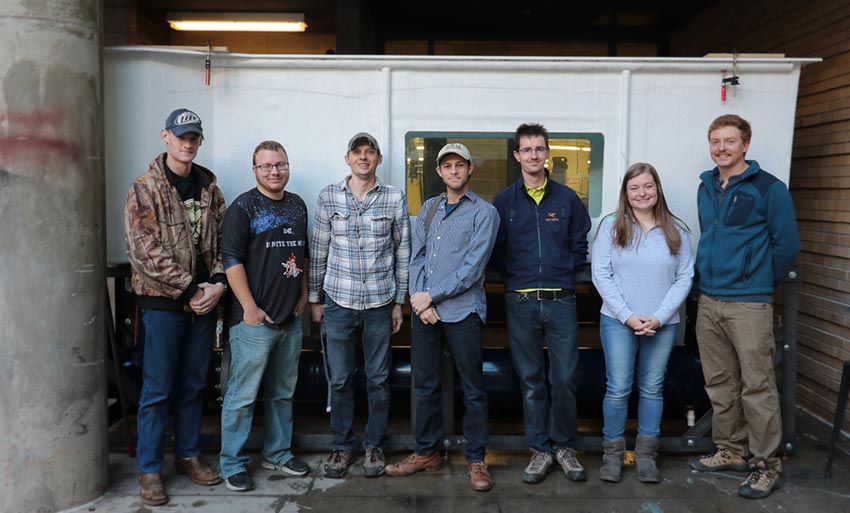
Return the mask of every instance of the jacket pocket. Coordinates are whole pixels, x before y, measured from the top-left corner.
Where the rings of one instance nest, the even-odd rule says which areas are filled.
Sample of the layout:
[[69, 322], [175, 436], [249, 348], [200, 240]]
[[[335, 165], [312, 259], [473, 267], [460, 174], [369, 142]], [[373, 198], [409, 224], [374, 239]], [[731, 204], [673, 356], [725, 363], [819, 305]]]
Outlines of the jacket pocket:
[[740, 279], [742, 282], [746, 282], [751, 275], [750, 268], [751, 263], [752, 259], [753, 248], [752, 244], [748, 244], [745, 250], [742, 261]]
[[755, 203], [755, 197], [747, 193], [741, 192], [735, 192], [732, 197], [730, 206], [726, 210], [724, 218], [724, 223], [728, 226], [739, 226], [745, 224], [753, 210]]

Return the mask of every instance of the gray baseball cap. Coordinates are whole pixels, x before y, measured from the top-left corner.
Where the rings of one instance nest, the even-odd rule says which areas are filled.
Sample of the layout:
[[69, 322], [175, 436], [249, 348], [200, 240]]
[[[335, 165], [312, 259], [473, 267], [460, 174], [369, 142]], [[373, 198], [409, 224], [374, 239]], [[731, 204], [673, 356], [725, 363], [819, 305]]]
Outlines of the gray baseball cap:
[[348, 143], [348, 151], [351, 151], [355, 149], [359, 146], [365, 144], [370, 146], [376, 150], [380, 155], [381, 151], [379, 145], [375, 137], [368, 133], [364, 132], [359, 132], [350, 139]]
[[469, 150], [464, 144], [458, 143], [449, 143], [442, 147], [438, 154], [436, 161], [438, 165], [439, 165], [443, 157], [449, 154], [456, 154], [469, 162], [473, 161]]

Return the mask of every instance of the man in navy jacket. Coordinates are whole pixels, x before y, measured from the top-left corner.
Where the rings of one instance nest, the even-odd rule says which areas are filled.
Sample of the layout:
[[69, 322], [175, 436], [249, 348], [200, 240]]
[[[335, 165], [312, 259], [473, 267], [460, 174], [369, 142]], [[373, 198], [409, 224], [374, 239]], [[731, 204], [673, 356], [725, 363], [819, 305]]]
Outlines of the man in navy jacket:
[[800, 244], [793, 204], [785, 184], [761, 168], [755, 160], [745, 160], [752, 133], [749, 122], [736, 115], [723, 115], [713, 121], [708, 130], [711, 157], [718, 166], [701, 174], [698, 192], [698, 207], [701, 232], [696, 262], [700, 293], [696, 330], [706, 390], [713, 407], [712, 437], [717, 448], [714, 453], [693, 460], [690, 467], [702, 471], [732, 470], [750, 472], [738, 489], [740, 496], [757, 499], [768, 496], [776, 486], [781, 472], [781, 460], [775, 456], [782, 434], [780, 409], [773, 365], [775, 342], [773, 331], [773, 292], [781, 283], [799, 252]]
[[[545, 163], [549, 155], [549, 133], [540, 124], [522, 124], [516, 130], [514, 156], [520, 164], [522, 177], [498, 194], [493, 202], [501, 219], [492, 261], [500, 269], [505, 281], [507, 321], [513, 364], [521, 384], [526, 440], [533, 455], [523, 474], [523, 482], [540, 483], [557, 460], [570, 480], [583, 481], [587, 478], [573, 448], [577, 425], [574, 372], [578, 361], [577, 316], [574, 279], [574, 270], [587, 262], [587, 235], [591, 225], [588, 212], [575, 191], [549, 178]], [[548, 380], [545, 366], [544, 341], [550, 360]]]

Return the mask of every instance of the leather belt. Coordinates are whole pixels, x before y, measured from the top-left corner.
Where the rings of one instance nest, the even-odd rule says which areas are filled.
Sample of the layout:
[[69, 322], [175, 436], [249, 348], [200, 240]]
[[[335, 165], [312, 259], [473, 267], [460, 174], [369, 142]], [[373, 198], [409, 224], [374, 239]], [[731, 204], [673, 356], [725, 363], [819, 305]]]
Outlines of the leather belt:
[[522, 292], [510, 291], [506, 293], [506, 296], [512, 297], [513, 299], [524, 300], [536, 300], [538, 301], [562, 299], [574, 296], [574, 291], [571, 289], [563, 289], [561, 290], [540, 290], [529, 292]]

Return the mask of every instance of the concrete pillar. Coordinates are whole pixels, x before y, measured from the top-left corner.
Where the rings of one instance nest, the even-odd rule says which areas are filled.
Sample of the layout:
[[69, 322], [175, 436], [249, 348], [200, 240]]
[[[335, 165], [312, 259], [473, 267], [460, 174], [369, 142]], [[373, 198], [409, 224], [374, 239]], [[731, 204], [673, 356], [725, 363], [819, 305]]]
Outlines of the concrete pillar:
[[102, 166], [101, 0], [0, 0], [0, 225], [0, 483], [0, 510], [4, 513], [47, 513], [69, 508], [99, 497], [107, 487], [106, 394], [103, 335], [104, 255], [104, 178]]

